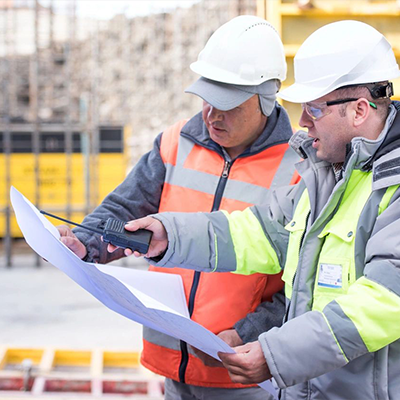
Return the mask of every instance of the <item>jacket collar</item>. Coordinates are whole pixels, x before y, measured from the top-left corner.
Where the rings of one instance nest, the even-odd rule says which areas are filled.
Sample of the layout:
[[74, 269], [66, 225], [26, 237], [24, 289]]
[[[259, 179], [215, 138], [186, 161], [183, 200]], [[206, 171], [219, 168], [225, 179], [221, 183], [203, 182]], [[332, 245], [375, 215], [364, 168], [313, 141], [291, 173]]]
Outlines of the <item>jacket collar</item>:
[[368, 170], [373, 163], [385, 155], [396, 149], [400, 148], [400, 111], [400, 102], [396, 101], [392, 103], [391, 108], [392, 108], [387, 119], [385, 126], [377, 140], [379, 146], [375, 152], [370, 158], [369, 163], [363, 168]]

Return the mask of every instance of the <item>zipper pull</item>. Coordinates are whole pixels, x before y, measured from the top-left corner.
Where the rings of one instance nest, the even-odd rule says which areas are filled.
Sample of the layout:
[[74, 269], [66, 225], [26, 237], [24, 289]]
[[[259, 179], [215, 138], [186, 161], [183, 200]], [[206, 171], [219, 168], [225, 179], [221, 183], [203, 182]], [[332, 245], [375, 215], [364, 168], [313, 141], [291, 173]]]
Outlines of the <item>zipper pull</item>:
[[231, 166], [229, 162], [227, 161], [226, 160], [224, 166], [223, 170], [222, 175], [223, 178], [227, 178], [229, 174], [230, 166]]

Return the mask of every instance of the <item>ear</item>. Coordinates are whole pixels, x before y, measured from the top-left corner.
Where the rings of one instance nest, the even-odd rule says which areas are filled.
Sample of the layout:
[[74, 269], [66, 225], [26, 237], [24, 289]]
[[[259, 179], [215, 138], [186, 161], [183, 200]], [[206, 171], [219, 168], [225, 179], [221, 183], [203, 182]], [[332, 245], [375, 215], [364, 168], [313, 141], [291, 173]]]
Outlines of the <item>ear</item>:
[[368, 118], [370, 114], [371, 110], [371, 107], [368, 100], [364, 98], [360, 98], [360, 99], [353, 103], [352, 112], [353, 110], [353, 122], [354, 126], [358, 127], [362, 125]]

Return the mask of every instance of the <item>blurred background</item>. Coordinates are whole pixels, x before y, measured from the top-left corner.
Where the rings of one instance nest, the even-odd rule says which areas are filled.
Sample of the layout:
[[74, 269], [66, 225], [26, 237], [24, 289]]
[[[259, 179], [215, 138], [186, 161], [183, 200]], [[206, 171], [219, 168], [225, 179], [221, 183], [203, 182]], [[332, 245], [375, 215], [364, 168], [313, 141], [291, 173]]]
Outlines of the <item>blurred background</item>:
[[[217, 28], [237, 15], [250, 14], [265, 18], [273, 24], [282, 37], [288, 62], [288, 77], [283, 86], [293, 83], [293, 57], [303, 40], [321, 26], [337, 20], [352, 19], [367, 22], [382, 32], [392, 44], [396, 57], [400, 60], [400, 0], [174, 0], [0, 0], [0, 397], [41, 396], [46, 392], [73, 392], [63, 374], [59, 387], [45, 382], [45, 374], [65, 372], [65, 366], [77, 367], [76, 375], [91, 383], [77, 388], [75, 392], [100, 397], [105, 393], [116, 395], [118, 391], [112, 384], [107, 390], [93, 378], [104, 375], [106, 368], [120, 374], [122, 368], [138, 371], [137, 358], [141, 348], [141, 327], [107, 309], [56, 269], [39, 258], [27, 247], [16, 224], [9, 198], [9, 188], [13, 185], [39, 208], [78, 222], [121, 182], [140, 157], [151, 148], [155, 136], [177, 120], [190, 117], [200, 110], [201, 100], [183, 90], [198, 78], [189, 68], [211, 35]], [[162, 382], [149, 375], [145, 385], [135, 384], [119, 391], [140, 398], [161, 398]], [[282, 102], [289, 112], [293, 127], [298, 129], [300, 106]], [[147, 268], [141, 260], [125, 259], [116, 264], [131, 268]], [[395, 99], [400, 99], [400, 81], [395, 81]]]

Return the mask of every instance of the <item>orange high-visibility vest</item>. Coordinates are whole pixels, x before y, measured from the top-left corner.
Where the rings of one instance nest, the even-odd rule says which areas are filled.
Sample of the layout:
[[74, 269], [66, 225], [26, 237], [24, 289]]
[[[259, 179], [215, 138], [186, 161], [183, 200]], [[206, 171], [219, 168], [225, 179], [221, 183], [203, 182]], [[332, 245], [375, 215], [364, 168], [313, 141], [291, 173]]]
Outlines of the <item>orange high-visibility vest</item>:
[[[268, 276], [263, 274], [257, 274], [246, 276], [229, 273], [201, 273], [179, 268], [158, 268], [150, 266], [150, 270], [159, 272], [179, 274], [183, 280], [187, 302], [191, 301], [194, 305], [191, 318], [216, 334], [224, 330], [232, 328], [236, 322], [255, 310], [260, 303], [266, 300], [271, 300], [272, 295], [283, 288], [281, 274]], [[166, 168], [166, 176], [159, 208], [160, 212], [170, 211], [185, 212], [211, 212], [218, 183], [226, 171], [226, 162], [220, 154], [197, 144], [180, 134], [182, 128], [188, 120], [181, 121], [164, 131], [161, 140], [160, 153]], [[228, 176], [223, 178], [227, 180], [219, 208], [229, 211], [242, 210], [254, 204], [260, 204], [265, 198], [270, 187], [279, 185], [296, 183], [299, 179], [294, 167], [294, 161], [297, 157], [286, 143], [273, 146], [256, 154], [237, 159], [231, 164]], [[142, 364], [152, 371], [163, 376], [192, 385], [228, 388], [241, 388], [246, 386], [232, 382], [225, 368], [206, 367], [186, 344], [176, 339], [145, 327], [144, 332], [144, 346], [141, 359]], [[197, 284], [197, 289], [192, 287]]]

